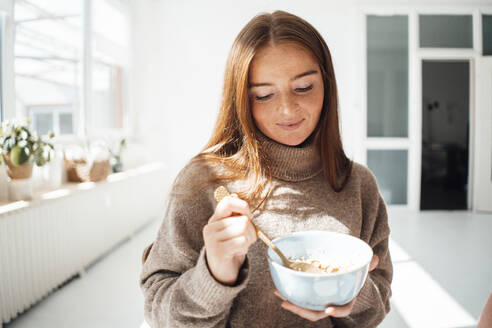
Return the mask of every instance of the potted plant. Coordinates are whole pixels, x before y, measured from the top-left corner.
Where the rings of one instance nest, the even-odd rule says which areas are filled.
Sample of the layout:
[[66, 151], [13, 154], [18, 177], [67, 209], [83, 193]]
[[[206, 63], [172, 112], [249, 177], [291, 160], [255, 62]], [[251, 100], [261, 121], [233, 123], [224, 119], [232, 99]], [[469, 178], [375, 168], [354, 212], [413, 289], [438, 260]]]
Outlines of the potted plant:
[[112, 171], [110, 160], [110, 156], [106, 146], [101, 145], [97, 142], [92, 144], [84, 150], [83, 148], [77, 145], [74, 145], [64, 148], [64, 157], [65, 167], [67, 171], [67, 177], [69, 182], [95, 182], [105, 180]]
[[29, 120], [23, 122], [15, 120], [3, 121], [0, 128], [0, 162], [5, 162], [8, 176], [14, 181], [31, 178], [32, 174], [33, 165], [42, 166], [51, 160], [51, 154], [54, 149], [53, 144], [44, 139], [51, 139], [55, 136], [51, 131], [48, 136], [38, 136], [36, 132], [31, 132], [28, 126]]
[[112, 170], [114, 173], [123, 171], [123, 164], [121, 160], [121, 156], [123, 151], [126, 147], [126, 140], [124, 137], [120, 142], [117, 150], [114, 150], [109, 147], [108, 146], [108, 150], [111, 156], [111, 162]]

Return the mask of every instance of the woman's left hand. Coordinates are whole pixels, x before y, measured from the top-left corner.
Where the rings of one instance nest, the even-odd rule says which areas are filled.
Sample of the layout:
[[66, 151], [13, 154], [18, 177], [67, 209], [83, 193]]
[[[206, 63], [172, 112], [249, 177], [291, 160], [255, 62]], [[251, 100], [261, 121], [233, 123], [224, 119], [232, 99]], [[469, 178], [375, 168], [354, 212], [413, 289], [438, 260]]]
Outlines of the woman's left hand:
[[[349, 316], [355, 303], [356, 298], [347, 304], [342, 306], [331, 306], [327, 307], [324, 311], [316, 311], [303, 308], [293, 304], [288, 301], [275, 289], [274, 294], [283, 300], [281, 307], [311, 321], [317, 321], [325, 318], [329, 316], [333, 317], [338, 318]], [[369, 271], [374, 270], [377, 266], [379, 262], [378, 256], [374, 255], [371, 261]]]

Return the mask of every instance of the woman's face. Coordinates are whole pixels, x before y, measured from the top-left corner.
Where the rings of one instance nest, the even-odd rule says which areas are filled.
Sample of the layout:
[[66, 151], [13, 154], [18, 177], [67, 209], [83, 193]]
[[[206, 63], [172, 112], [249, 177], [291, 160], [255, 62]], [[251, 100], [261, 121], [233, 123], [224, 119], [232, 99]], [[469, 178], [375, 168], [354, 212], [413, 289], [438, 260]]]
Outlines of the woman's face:
[[280, 143], [291, 146], [299, 145], [311, 135], [319, 120], [324, 98], [324, 86], [319, 66], [313, 54], [303, 47], [294, 43], [283, 43], [285, 44], [269, 45], [258, 50], [251, 63], [249, 71], [249, 85], [250, 103], [253, 118], [259, 130], [268, 137]]

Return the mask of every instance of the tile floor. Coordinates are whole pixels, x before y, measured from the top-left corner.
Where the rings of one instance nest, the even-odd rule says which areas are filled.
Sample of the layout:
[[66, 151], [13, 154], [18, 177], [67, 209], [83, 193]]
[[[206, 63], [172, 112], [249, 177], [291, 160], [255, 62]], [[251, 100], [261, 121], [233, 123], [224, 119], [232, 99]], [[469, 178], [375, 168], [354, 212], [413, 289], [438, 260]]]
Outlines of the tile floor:
[[141, 265], [141, 253], [145, 246], [154, 239], [160, 224], [159, 220], [154, 220], [133, 236], [114, 248], [111, 252], [88, 268], [84, 276], [75, 278], [27, 311], [3, 327], [6, 328], [49, 328], [110, 328], [139, 327], [143, 319], [143, 298], [137, 283]]
[[[492, 291], [492, 215], [459, 211], [436, 211], [414, 212], [390, 209], [389, 215], [392, 232], [391, 249], [395, 272], [393, 285], [392, 310], [380, 327], [387, 328], [463, 328], [474, 327], [487, 298]], [[4, 328], [102, 327], [139, 328], [143, 320], [142, 297], [137, 284], [140, 267], [141, 251], [155, 236], [161, 220], [156, 218], [132, 237], [119, 245], [111, 252], [87, 269], [86, 275], [74, 279], [8, 324]]]

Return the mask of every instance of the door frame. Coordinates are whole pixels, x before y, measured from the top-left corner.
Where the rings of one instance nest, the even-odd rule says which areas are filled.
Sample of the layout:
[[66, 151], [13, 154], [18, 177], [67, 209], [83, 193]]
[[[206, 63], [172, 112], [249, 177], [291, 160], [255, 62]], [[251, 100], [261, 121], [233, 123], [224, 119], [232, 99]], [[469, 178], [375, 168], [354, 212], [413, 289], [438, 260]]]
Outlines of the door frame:
[[[473, 200], [473, 207], [474, 211], [484, 212], [488, 213], [492, 211], [492, 205], [490, 201], [490, 196], [492, 192], [492, 132], [489, 125], [487, 130], [487, 123], [492, 123], [492, 96], [487, 90], [492, 86], [492, 56], [487, 56], [480, 59], [477, 63], [477, 84], [476, 93], [477, 111], [475, 143], [477, 145], [476, 152], [475, 170], [476, 174], [474, 178], [474, 186], [475, 196]], [[480, 175], [484, 173], [485, 177]]]
[[[468, 178], [467, 203], [468, 210], [473, 208], [474, 178], [476, 120], [475, 107], [476, 87], [476, 76], [475, 72], [477, 60], [482, 56], [482, 14], [492, 14], [492, 5], [450, 5], [445, 7], [433, 5], [418, 4], [414, 5], [357, 5], [359, 31], [356, 49], [360, 50], [359, 69], [355, 79], [358, 83], [358, 97], [361, 108], [360, 161], [367, 166], [367, 150], [376, 149], [408, 150], [407, 161], [407, 205], [388, 205], [392, 208], [402, 208], [420, 211], [421, 180], [422, 128], [422, 60], [453, 61], [468, 61], [470, 66], [469, 131]], [[404, 15], [408, 17], [408, 137], [402, 138], [380, 137], [382, 138], [367, 137], [367, 60], [366, 15], [379, 15], [383, 16]], [[451, 15], [472, 15], [473, 48], [468, 49], [438, 48], [419, 48], [419, 24], [418, 20], [420, 14]]]

